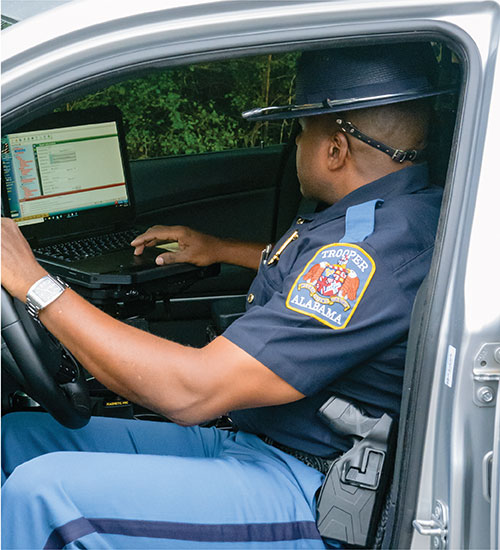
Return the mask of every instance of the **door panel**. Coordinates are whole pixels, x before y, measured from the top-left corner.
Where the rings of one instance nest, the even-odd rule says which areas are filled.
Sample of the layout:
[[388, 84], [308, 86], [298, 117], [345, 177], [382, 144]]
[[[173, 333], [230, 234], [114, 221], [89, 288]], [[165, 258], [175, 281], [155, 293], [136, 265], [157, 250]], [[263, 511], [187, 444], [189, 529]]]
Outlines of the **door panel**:
[[256, 241], [269, 242], [274, 240], [279, 191], [283, 183], [283, 172], [291, 182], [286, 188], [295, 186], [295, 192], [287, 192], [287, 212], [291, 218], [295, 214], [299, 193], [294, 170], [284, 170], [283, 156], [289, 153], [285, 146], [275, 146], [262, 149], [256, 148], [204, 154], [135, 161], [131, 162], [132, 182], [140, 220], [145, 223], [182, 224], [220, 236]]
[[147, 225], [158, 223], [165, 225], [184, 225], [213, 235], [266, 243], [271, 241], [274, 211], [275, 192], [272, 188], [244, 192], [240, 192], [192, 201], [187, 200], [183, 203], [179, 204], [166, 205], [154, 211], [143, 214], [139, 218], [140, 223]]

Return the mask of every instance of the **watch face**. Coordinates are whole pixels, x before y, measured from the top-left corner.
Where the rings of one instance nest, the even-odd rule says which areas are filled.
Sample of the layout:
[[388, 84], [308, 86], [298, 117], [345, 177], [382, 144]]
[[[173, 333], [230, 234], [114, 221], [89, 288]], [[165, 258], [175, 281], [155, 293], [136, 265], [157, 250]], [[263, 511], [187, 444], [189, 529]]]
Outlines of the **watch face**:
[[61, 286], [59, 285], [51, 279], [47, 277], [41, 280], [40, 282], [33, 291], [34, 297], [38, 301], [40, 306], [42, 307], [51, 301], [56, 297], [62, 292]]

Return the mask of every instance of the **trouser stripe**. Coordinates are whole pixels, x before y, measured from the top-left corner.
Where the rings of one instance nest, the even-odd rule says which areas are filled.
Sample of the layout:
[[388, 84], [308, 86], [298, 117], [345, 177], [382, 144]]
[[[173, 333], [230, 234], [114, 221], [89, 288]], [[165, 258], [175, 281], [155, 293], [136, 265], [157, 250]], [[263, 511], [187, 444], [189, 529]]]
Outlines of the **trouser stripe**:
[[283, 522], [277, 523], [223, 524], [202, 524], [161, 521], [134, 520], [103, 518], [89, 518], [81, 517], [55, 529], [48, 538], [44, 549], [62, 549], [66, 545], [86, 535], [93, 533], [120, 535], [204, 542], [269, 542], [308, 539], [320, 539], [316, 524], [310, 521]]

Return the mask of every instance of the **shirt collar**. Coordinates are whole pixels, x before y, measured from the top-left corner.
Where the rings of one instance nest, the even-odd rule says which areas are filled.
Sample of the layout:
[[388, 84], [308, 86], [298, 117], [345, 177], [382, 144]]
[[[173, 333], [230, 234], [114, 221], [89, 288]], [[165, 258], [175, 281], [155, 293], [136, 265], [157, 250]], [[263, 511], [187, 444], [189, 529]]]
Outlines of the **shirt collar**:
[[428, 165], [424, 163], [410, 166], [387, 175], [363, 186], [353, 191], [344, 197], [338, 202], [332, 205], [320, 212], [303, 215], [302, 218], [308, 221], [308, 227], [312, 228], [329, 221], [344, 216], [347, 209], [351, 206], [379, 198], [384, 200], [401, 195], [414, 193], [428, 187]]

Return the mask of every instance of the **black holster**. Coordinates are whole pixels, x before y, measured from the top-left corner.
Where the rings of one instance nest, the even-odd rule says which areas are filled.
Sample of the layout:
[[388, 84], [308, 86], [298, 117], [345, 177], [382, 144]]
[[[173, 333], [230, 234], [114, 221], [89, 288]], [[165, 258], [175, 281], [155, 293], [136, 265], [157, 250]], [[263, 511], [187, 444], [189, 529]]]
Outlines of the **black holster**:
[[351, 436], [353, 440], [353, 447], [333, 462], [325, 478], [317, 499], [317, 526], [322, 537], [328, 542], [329, 539], [360, 547], [367, 547], [373, 542], [386, 489], [394, 441], [393, 419], [386, 414], [379, 418], [369, 417], [353, 404], [337, 397], [332, 397], [318, 410], [318, 415], [335, 433]]

